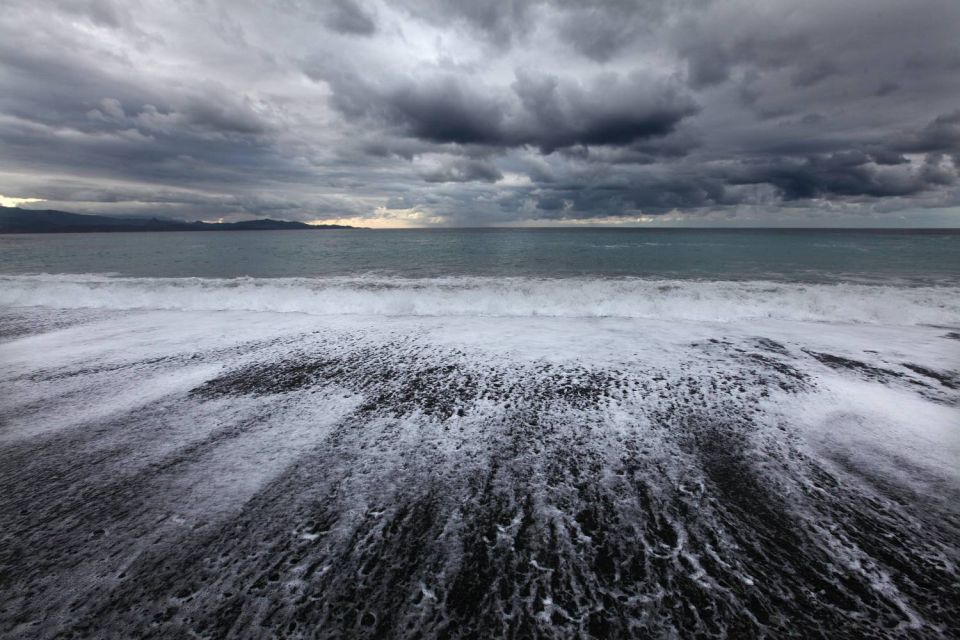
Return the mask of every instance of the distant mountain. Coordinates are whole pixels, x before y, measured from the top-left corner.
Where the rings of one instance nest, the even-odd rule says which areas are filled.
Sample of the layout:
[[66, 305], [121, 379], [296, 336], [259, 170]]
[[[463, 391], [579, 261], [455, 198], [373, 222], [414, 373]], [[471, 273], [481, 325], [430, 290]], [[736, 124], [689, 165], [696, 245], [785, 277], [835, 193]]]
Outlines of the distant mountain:
[[0, 206], [0, 233], [41, 233], [96, 232], [161, 231], [201, 231], [286, 230], [350, 229], [355, 227], [343, 225], [313, 225], [300, 222], [263, 219], [226, 223], [189, 222], [162, 218], [126, 218], [72, 213], [54, 210], [31, 210]]

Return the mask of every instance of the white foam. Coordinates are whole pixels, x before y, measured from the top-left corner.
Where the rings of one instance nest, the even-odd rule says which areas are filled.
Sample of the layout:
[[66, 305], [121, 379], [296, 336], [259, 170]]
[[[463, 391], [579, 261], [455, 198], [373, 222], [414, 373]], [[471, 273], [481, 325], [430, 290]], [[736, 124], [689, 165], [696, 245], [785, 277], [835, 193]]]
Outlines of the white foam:
[[903, 460], [932, 474], [936, 478], [950, 478], [954, 484], [960, 481], [960, 432], [957, 407], [931, 401], [911, 390], [840, 375], [822, 375], [818, 380], [819, 389], [813, 402], [809, 397], [779, 398], [775, 410], [782, 413], [790, 424], [803, 427], [809, 441], [831, 451], [842, 451], [870, 468], [882, 470], [903, 481], [909, 470], [902, 467]]
[[374, 278], [295, 278], [273, 279], [131, 278], [84, 274], [66, 275], [0, 276], [0, 306], [28, 307], [119, 309], [159, 309], [193, 311], [256, 311], [295, 312], [315, 315], [612, 317], [732, 322], [751, 319], [889, 324], [894, 325], [936, 324], [947, 325], [960, 324], [960, 287], [909, 287], [856, 284], [802, 284], [796, 283], [577, 278], [573, 279], [495, 278], [470, 277], [425, 279]]

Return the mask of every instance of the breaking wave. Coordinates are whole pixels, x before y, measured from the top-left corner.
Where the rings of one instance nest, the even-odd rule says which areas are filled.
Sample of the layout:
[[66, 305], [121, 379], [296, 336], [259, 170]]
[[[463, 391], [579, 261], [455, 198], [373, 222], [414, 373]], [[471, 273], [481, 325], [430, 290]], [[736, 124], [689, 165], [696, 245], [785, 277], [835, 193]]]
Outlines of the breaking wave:
[[502, 278], [456, 278], [410, 279], [373, 277], [353, 278], [214, 279], [198, 278], [135, 278], [82, 274], [58, 275], [0, 276], [0, 305], [11, 307], [37, 307], [133, 310], [138, 309], [262, 311], [303, 313], [312, 315], [622, 317], [731, 322], [752, 319], [891, 324], [900, 325], [960, 323], [960, 287], [905, 287], [842, 283], [834, 284], [803, 284], [799, 283], [578, 278], [564, 279]]

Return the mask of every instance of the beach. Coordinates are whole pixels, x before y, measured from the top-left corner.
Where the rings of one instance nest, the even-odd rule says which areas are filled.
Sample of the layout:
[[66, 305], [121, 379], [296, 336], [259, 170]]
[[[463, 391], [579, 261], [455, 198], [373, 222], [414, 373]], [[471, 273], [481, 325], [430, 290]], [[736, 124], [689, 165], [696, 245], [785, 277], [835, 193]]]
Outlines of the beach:
[[943, 288], [770, 282], [692, 282], [639, 279], [337, 278], [256, 279], [164, 278], [62, 274], [3, 276], [0, 328], [0, 463], [3, 581], [0, 618], [11, 634], [29, 636], [357, 637], [796, 636], [951, 637], [960, 618], [960, 454], [957, 302]]

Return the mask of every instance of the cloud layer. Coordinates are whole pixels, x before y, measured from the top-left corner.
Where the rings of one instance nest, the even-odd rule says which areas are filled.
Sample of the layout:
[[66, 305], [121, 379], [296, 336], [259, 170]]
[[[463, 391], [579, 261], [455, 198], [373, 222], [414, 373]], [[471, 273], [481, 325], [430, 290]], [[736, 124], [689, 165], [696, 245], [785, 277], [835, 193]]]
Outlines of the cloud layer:
[[795, 3], [777, 0], [759, 6], [745, 0], [616, 0], [587, 4], [567, 0], [494, 3], [455, 1], [292, 0], [148, 3], [135, 0], [13, 0], [5, 6], [0, 36], [0, 194], [45, 200], [32, 206], [193, 219], [270, 217], [306, 220], [367, 220], [371, 223], [465, 225], [567, 223], [573, 221], [771, 224], [960, 224], [960, 39], [960, 4], [953, 0]]

